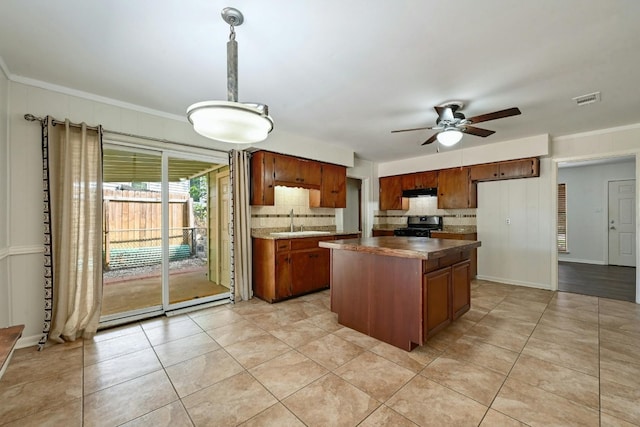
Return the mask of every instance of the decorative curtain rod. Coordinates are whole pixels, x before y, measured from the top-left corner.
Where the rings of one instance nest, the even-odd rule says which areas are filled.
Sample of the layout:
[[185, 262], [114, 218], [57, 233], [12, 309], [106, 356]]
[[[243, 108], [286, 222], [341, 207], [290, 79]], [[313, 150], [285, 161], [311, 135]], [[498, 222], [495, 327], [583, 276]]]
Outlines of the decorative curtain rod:
[[[44, 118], [35, 116], [31, 114], [25, 114], [24, 119], [28, 121], [39, 121], [41, 124], [44, 120]], [[51, 121], [53, 125], [65, 124], [67, 122], [54, 119], [51, 120]], [[82, 127], [82, 124], [72, 123], [70, 121], [69, 125], [73, 127], [78, 127], [78, 128]], [[86, 126], [87, 129], [92, 130], [96, 130], [96, 132], [99, 128], [100, 127], [90, 126]]]
[[[213, 151], [221, 153], [228, 154], [228, 151], [216, 149], [212, 149], [192, 144], [164, 139], [122, 132], [103, 129], [103, 133], [122, 136], [137, 138], [152, 141], [179, 145], [199, 149]], [[41, 124], [44, 120], [44, 118], [29, 114], [25, 114], [24, 119], [28, 121], [39, 121]], [[52, 124], [56, 125], [59, 124], [65, 124], [65, 121], [61, 121], [52, 119]], [[70, 123], [70, 126], [75, 127], [81, 127], [81, 124]], [[87, 129], [93, 130], [97, 130], [98, 127], [87, 126]]]

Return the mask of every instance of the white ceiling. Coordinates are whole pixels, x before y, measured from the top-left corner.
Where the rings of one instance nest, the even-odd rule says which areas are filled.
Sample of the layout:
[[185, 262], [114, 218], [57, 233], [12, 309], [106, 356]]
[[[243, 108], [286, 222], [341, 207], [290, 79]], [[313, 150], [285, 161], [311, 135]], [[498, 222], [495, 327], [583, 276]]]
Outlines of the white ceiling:
[[[226, 44], [230, 27], [219, 18], [222, 7], [235, 6], [245, 14], [245, 24], [236, 28], [239, 47], [239, 99], [269, 104], [277, 131], [299, 134], [353, 149], [360, 158], [382, 162], [434, 153], [437, 145], [420, 146], [432, 134], [431, 130], [391, 134], [391, 130], [435, 125], [436, 114], [432, 107], [450, 100], [464, 100], [466, 117], [519, 106], [522, 115], [484, 123], [480, 126], [497, 132], [486, 139], [467, 135], [454, 149], [547, 133], [556, 136], [640, 123], [640, 0], [459, 0], [455, 1], [393, 0], [240, 0], [106, 0], [1, 0], [0, 5], [0, 57], [12, 81], [37, 80], [183, 117], [190, 103], [211, 99], [226, 99]], [[571, 98], [596, 91], [602, 92], [602, 102], [577, 108]]]

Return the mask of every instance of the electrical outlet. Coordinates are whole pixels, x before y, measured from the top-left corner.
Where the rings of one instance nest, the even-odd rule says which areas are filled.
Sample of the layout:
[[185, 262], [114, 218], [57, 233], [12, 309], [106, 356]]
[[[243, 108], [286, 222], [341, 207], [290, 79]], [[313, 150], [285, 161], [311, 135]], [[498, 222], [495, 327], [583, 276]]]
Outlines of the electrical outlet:
[[506, 224], [509, 225], [511, 224], [511, 220], [510, 218], [506, 218]]

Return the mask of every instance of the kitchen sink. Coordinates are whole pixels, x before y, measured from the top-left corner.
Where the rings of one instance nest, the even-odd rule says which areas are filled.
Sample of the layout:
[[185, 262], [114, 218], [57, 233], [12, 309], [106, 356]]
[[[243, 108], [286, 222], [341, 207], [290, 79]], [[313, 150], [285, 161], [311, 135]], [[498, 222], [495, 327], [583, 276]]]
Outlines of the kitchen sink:
[[282, 232], [272, 232], [270, 236], [281, 237], [302, 237], [313, 236], [328, 235], [332, 233], [328, 231], [319, 231], [307, 230], [305, 231]]

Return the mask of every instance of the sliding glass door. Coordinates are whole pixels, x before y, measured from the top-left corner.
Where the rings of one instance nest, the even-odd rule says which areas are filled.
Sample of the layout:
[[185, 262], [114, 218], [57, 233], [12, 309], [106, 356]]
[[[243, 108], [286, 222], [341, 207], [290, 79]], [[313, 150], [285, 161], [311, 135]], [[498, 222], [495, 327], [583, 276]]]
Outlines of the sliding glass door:
[[218, 240], [220, 223], [216, 183], [219, 175], [228, 174], [226, 165], [212, 163], [200, 158], [181, 156], [167, 152], [113, 145], [106, 145], [103, 152], [104, 174], [103, 266], [104, 292], [101, 321], [107, 325], [161, 314], [169, 311], [228, 298], [228, 288], [220, 284], [219, 253], [225, 250], [219, 248]]

